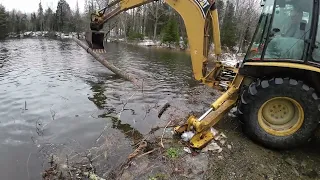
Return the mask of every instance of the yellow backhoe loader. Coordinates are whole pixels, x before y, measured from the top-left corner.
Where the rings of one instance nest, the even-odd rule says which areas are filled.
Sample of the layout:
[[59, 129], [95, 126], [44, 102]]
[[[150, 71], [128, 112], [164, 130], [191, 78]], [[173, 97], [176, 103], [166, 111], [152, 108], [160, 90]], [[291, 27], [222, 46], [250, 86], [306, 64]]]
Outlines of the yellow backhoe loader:
[[[192, 116], [187, 120], [186, 124], [175, 128], [176, 133], [182, 133], [186, 131], [192, 131], [196, 133], [189, 142], [195, 148], [202, 148], [215, 137], [210, 129], [233, 107], [237, 107], [239, 116], [242, 122], [244, 132], [253, 140], [269, 148], [284, 149], [292, 148], [306, 143], [312, 136], [318, 125], [320, 117], [320, 101], [318, 96], [320, 89], [320, 32], [318, 28], [319, 16], [319, 0], [261, 0], [262, 12], [255, 33], [245, 58], [236, 68], [224, 66], [218, 59], [221, 53], [220, 36], [218, 14], [214, 0], [163, 0], [180, 14], [184, 21], [189, 42], [193, 69], [195, 79], [209, 86], [225, 92], [211, 106], [208, 111], [199, 118]], [[152, 2], [154, 0], [116, 0], [105, 8], [92, 15], [90, 28], [96, 33], [100, 31], [109, 19], [126, 10]], [[211, 37], [215, 46], [214, 52], [217, 58], [212, 69], [208, 69], [208, 52]], [[116, 6], [107, 14], [106, 9]], [[98, 40], [94, 42], [102, 42]]]

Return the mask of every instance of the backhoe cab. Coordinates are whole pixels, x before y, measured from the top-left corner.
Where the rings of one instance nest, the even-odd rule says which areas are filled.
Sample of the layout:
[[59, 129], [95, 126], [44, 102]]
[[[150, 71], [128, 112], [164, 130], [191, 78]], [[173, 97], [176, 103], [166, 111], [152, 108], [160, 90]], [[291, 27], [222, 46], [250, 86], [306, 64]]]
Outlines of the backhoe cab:
[[[221, 53], [219, 24], [217, 11], [214, 0], [165, 0], [165, 2], [179, 13], [183, 19], [185, 24], [189, 42], [193, 69], [195, 79], [209, 86], [225, 92], [211, 106], [207, 112], [200, 117], [191, 116], [184, 125], [175, 128], [176, 133], [182, 134], [187, 131], [192, 131], [196, 134], [190, 140], [191, 147], [202, 148], [215, 137], [211, 129], [233, 107], [237, 106], [239, 118], [241, 118], [244, 132], [253, 140], [267, 147], [281, 149], [291, 148], [304, 144], [313, 134], [318, 125], [320, 117], [320, 101], [318, 96], [320, 89], [320, 51], [318, 47], [320, 42], [320, 33], [318, 29], [319, 15], [319, 5], [317, 0], [262, 0], [262, 12], [253, 38], [245, 58], [237, 68], [224, 66], [218, 59]], [[93, 27], [99, 27], [109, 19], [123, 11], [132, 8], [151, 2], [153, 0], [118, 0], [119, 6], [105, 15], [96, 14]], [[213, 69], [208, 69], [208, 52], [211, 36], [215, 45], [215, 52], [217, 59], [214, 63]]]

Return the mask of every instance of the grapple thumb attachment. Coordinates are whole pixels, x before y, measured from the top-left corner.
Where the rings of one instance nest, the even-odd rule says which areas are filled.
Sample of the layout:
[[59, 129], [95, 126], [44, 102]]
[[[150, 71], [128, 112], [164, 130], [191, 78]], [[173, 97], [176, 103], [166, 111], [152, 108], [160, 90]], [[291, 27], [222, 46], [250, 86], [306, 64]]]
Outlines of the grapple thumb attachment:
[[88, 31], [87, 33], [86, 31], [85, 38], [87, 43], [92, 50], [97, 53], [105, 53], [104, 46], [105, 32], [95, 31]]

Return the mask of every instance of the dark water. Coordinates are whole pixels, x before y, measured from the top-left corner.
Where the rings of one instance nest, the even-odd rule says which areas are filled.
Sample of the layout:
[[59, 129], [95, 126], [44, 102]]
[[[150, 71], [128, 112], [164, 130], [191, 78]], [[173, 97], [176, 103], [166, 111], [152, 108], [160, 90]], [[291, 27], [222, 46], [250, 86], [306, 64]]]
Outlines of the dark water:
[[[165, 101], [180, 102], [182, 107], [187, 98], [189, 90], [197, 84], [193, 79], [192, 74], [190, 57], [183, 53], [152, 49], [120, 44], [108, 44], [106, 57], [120, 68], [144, 78], [145, 84], [143, 91], [134, 89], [131, 83], [123, 80], [102, 66], [73, 41], [61, 41], [45, 39], [23, 39], [0, 42], [0, 62], [3, 62], [3, 66], [0, 70], [0, 155], [0, 167], [1, 179], [41, 179], [41, 172], [47, 162], [38, 154], [47, 143], [61, 144], [73, 141], [78, 143], [84, 148], [90, 147], [104, 129], [109, 134], [115, 135], [123, 146], [119, 151], [130, 152], [132, 143], [155, 126], [162, 123], [154, 111], [146, 114], [148, 108]], [[128, 100], [125, 110], [118, 121], [107, 117], [110, 115], [119, 112]]]

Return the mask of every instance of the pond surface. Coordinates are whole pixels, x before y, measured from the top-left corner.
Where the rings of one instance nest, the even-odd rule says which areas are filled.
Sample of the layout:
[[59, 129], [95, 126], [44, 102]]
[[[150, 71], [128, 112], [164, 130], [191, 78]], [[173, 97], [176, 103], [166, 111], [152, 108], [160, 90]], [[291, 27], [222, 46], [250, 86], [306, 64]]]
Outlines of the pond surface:
[[[46, 39], [20, 39], [3, 41], [0, 45], [0, 61], [4, 65], [0, 70], [0, 154], [0, 167], [1, 179], [41, 179], [42, 170], [48, 161], [38, 154], [47, 144], [63, 144], [75, 142], [84, 149], [92, 146], [103, 131], [116, 137], [121, 147], [117, 149], [118, 156], [108, 159], [109, 167], [121, 160], [121, 155], [132, 151], [132, 144], [157, 125], [164, 123], [156, 116], [158, 112], [152, 111], [147, 113], [150, 108], [167, 101], [178, 102], [182, 108], [190, 95], [189, 90], [198, 85], [193, 79], [190, 56], [184, 53], [152, 49], [128, 45], [111, 43], [107, 45], [105, 57], [121, 69], [137, 75], [144, 79], [145, 84], [142, 91], [135, 89], [131, 83], [115, 75], [95, 60], [73, 41], [62, 41]], [[108, 117], [121, 111], [125, 109], [121, 114], [119, 121]]]

